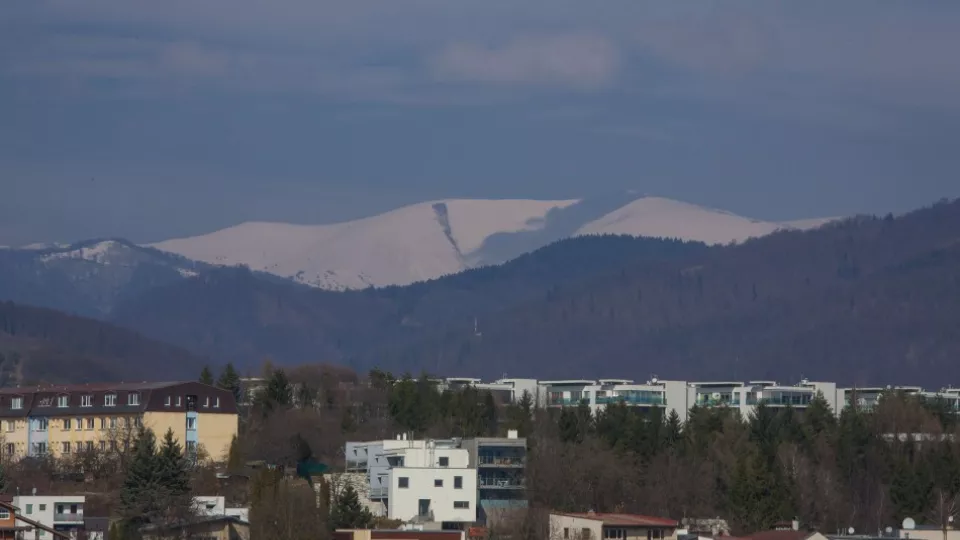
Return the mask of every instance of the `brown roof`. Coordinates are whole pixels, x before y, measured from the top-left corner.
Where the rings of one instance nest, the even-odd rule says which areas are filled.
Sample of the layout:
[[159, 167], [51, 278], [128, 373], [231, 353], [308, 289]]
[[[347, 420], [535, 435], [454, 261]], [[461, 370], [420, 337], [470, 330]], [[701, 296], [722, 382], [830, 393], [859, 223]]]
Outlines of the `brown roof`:
[[664, 518], [633, 514], [615, 513], [605, 513], [588, 512], [584, 513], [572, 513], [560, 514], [574, 517], [602, 521], [604, 526], [632, 527], [677, 527], [678, 522], [668, 518]]

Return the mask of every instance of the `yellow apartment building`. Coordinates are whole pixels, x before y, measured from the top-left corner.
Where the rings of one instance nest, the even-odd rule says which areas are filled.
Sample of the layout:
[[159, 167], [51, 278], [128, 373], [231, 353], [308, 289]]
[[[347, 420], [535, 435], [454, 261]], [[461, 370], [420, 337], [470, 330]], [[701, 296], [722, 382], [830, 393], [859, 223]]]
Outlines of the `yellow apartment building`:
[[6, 388], [0, 389], [0, 450], [7, 459], [47, 455], [62, 457], [86, 451], [103, 452], [117, 450], [129, 443], [140, 425], [152, 429], [159, 441], [169, 428], [187, 453], [194, 454], [201, 449], [214, 461], [225, 461], [231, 441], [238, 431], [238, 409], [232, 392], [197, 382], [177, 382], [96, 384]]

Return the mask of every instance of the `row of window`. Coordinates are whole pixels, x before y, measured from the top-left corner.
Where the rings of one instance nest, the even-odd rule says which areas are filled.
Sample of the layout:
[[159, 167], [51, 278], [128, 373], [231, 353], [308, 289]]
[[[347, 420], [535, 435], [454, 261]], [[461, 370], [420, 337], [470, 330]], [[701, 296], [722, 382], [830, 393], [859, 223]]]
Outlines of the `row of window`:
[[[398, 477], [398, 488], [403, 489], [409, 489], [409, 477]], [[463, 476], [454, 476], [454, 489], [463, 489]], [[434, 487], [443, 487], [443, 479], [434, 479]]]
[[[61, 454], [70, 454], [73, 452], [80, 453], [84, 451], [90, 452], [96, 448], [103, 453], [108, 449], [115, 452], [118, 448], [118, 442], [115, 440], [106, 441], [102, 440], [96, 442], [96, 447], [94, 441], [78, 441], [71, 444], [70, 442], [61, 442], [60, 450]], [[49, 448], [47, 442], [38, 442], [32, 444], [32, 455], [43, 455], [47, 454]], [[16, 454], [16, 445], [13, 443], [6, 443], [3, 448], [4, 455], [13, 456]], [[186, 451], [189, 453], [195, 453], [197, 449], [197, 441], [186, 441]], [[125, 450], [129, 448], [129, 441], [124, 441]]]
[[[142, 426], [142, 418], [137, 416], [130, 419], [123, 417], [100, 417], [100, 430], [105, 430], [109, 428], [126, 427], [129, 425], [136, 427]], [[92, 417], [84, 418], [67, 418], [60, 421], [61, 431], [69, 431], [74, 427], [76, 431], [89, 430], [95, 430], [96, 418]], [[50, 423], [48, 418], [38, 418], [33, 420], [32, 431], [47, 431]], [[6, 433], [12, 433], [16, 431], [16, 420], [5, 420], [4, 425]], [[190, 424], [189, 420], [193, 420], [193, 429], [195, 429], [195, 419], [188, 419], [188, 429]]]
[[[117, 402], [117, 394], [113, 393], [104, 394], [104, 399], [103, 406], [110, 407], [116, 406]], [[129, 393], [127, 396], [127, 406], [139, 406], [141, 402], [139, 393]], [[59, 408], [65, 408], [69, 407], [69, 395], [61, 395], [56, 397], [56, 406]], [[11, 409], [18, 410], [23, 408], [24, 398], [21, 396], [16, 396], [11, 399]], [[93, 395], [81, 395], [81, 407], [93, 407]], [[52, 405], [52, 398], [43, 398], [38, 403], [38, 407], [46, 407]], [[172, 405], [173, 399], [170, 395], [166, 396], [164, 405], [168, 407]], [[220, 408], [220, 402], [219, 397], [215, 397], [213, 401], [213, 408]], [[211, 405], [211, 398], [205, 397], [204, 407], [209, 408]], [[176, 407], [182, 406], [182, 396], [176, 396]]]

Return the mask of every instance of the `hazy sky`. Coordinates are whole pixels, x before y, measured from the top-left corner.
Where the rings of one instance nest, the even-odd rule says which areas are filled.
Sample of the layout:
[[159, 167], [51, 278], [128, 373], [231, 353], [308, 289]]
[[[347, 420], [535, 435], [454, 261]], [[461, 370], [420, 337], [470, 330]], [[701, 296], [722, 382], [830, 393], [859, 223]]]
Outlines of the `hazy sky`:
[[775, 219], [907, 210], [960, 192], [960, 2], [753, 1], [415, 0], [328, 1], [324, 0], [4, 0], [0, 6], [0, 245], [120, 235], [142, 242], [199, 233], [251, 219], [322, 223], [367, 215], [409, 202], [446, 197], [569, 198], [629, 189], [718, 207], [753, 217]]

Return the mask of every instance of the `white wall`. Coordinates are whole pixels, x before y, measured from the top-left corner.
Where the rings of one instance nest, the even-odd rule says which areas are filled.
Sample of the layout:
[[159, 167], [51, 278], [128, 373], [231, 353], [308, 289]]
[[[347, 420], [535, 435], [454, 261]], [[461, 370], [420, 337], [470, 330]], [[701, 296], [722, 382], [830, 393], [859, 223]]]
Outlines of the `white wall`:
[[583, 533], [585, 529], [590, 531], [589, 536], [590, 540], [602, 540], [602, 521], [594, 519], [590, 519], [559, 514], [550, 514], [549, 518], [550, 528], [550, 540], [585, 540], [588, 535]]
[[[23, 515], [44, 525], [53, 528], [55, 524], [82, 527], [85, 496], [79, 495], [45, 496], [30, 495], [26, 496], [14, 496], [13, 505], [19, 507]], [[69, 513], [71, 504], [79, 505], [77, 514], [80, 522], [71, 522], [55, 521], [54, 516], [58, 504], [65, 504], [64, 513]], [[30, 513], [26, 512], [30, 504]], [[51, 535], [44, 533], [45, 537]]]
[[[387, 481], [389, 485], [388, 518], [408, 521], [419, 515], [419, 499], [429, 499], [434, 522], [472, 522], [476, 520], [477, 488], [477, 474], [475, 469], [465, 468], [403, 468], [391, 468]], [[467, 508], [454, 508], [455, 501], [467, 501]], [[455, 488], [455, 477], [462, 477], [462, 488]], [[399, 488], [401, 478], [407, 478], [408, 488]], [[436, 486], [436, 480], [442, 481], [442, 486]]]

